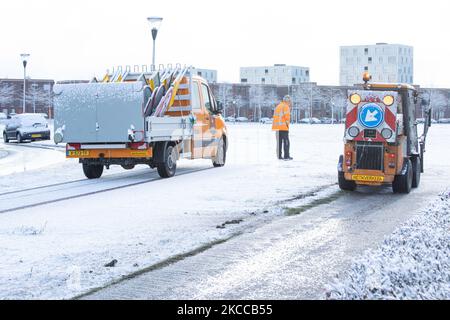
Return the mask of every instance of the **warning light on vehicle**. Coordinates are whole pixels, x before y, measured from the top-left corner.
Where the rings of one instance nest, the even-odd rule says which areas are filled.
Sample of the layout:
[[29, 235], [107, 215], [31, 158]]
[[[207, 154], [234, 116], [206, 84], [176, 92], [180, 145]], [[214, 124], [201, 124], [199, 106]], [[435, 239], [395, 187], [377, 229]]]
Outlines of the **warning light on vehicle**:
[[350, 136], [354, 138], [358, 136], [360, 132], [359, 128], [354, 126], [350, 128], [349, 128], [348, 132]]
[[369, 72], [364, 72], [363, 76], [363, 80], [365, 83], [369, 82], [372, 78], [372, 77]]
[[387, 140], [391, 138], [393, 134], [393, 131], [387, 128], [386, 128], [381, 131], [381, 133], [382, 137]]
[[393, 105], [395, 100], [393, 96], [389, 95], [388, 95], [383, 98], [383, 103], [387, 106], [391, 106]]
[[352, 104], [357, 105], [361, 102], [361, 98], [360, 95], [356, 94], [353, 94], [350, 96], [350, 100]]

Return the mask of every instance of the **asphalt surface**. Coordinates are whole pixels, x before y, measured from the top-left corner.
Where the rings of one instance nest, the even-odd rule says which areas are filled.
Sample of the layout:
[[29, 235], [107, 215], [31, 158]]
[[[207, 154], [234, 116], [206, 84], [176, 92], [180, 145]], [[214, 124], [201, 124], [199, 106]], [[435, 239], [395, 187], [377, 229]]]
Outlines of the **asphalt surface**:
[[348, 268], [352, 260], [360, 255], [368, 248], [374, 248], [397, 227], [420, 212], [428, 203], [430, 199], [448, 186], [448, 177], [439, 170], [434, 170], [423, 176], [420, 188], [407, 195], [394, 195], [390, 187], [370, 188], [360, 188], [354, 193], [338, 193], [339, 197], [331, 203], [317, 206], [298, 215], [277, 219], [250, 232], [240, 235], [200, 253], [168, 265], [107, 287], [81, 298], [84, 299], [324, 299], [326, 288], [335, 275]]

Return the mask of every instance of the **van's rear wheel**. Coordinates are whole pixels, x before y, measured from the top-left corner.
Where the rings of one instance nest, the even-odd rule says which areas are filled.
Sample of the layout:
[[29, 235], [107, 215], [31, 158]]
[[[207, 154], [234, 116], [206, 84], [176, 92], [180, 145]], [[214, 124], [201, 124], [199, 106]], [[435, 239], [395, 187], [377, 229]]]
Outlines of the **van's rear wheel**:
[[420, 184], [421, 172], [422, 171], [421, 166], [421, 161], [420, 157], [415, 157], [413, 158], [412, 159], [412, 165], [413, 175], [412, 184], [412, 188], [418, 188]]
[[410, 193], [412, 187], [413, 179], [413, 168], [411, 160], [407, 159], [406, 161], [406, 165], [404, 174], [398, 175], [396, 175], [394, 181], [392, 185], [393, 191], [395, 193], [407, 194]]
[[83, 163], [83, 171], [85, 175], [88, 179], [99, 179], [102, 175], [104, 168], [104, 166], [102, 165], [97, 165], [87, 164]]
[[6, 132], [3, 132], [3, 137], [4, 143], [9, 143], [9, 140], [7, 136]]
[[221, 167], [225, 166], [226, 160], [226, 153], [227, 149], [226, 148], [226, 144], [223, 138], [222, 136], [218, 144], [217, 154], [215, 158], [213, 159], [213, 163], [214, 167]]
[[174, 147], [170, 145], [168, 145], [164, 151], [164, 153], [163, 162], [159, 163], [157, 166], [157, 171], [161, 178], [169, 178], [174, 176], [176, 171], [177, 152], [176, 151]]

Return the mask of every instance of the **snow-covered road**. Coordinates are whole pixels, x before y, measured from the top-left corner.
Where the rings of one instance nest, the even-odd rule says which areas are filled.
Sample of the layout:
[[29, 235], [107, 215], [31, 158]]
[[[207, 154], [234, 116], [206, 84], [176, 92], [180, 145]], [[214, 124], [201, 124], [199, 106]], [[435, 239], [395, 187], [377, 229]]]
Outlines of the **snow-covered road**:
[[[325, 281], [345, 267], [349, 259], [368, 247], [373, 246], [402, 222], [418, 213], [419, 207], [449, 184], [450, 163], [442, 163], [442, 151], [448, 149], [450, 126], [434, 126], [430, 132], [429, 147], [425, 164], [427, 169], [420, 189], [407, 196], [392, 195], [388, 187], [372, 193], [365, 189], [351, 195], [336, 191], [336, 162], [342, 148], [343, 126], [313, 126], [305, 125], [293, 126], [291, 139], [294, 162], [277, 161], [275, 157], [275, 141], [269, 125], [230, 125], [230, 146], [227, 167], [213, 170], [210, 161], [180, 161], [180, 171], [194, 171], [171, 179], [133, 185], [139, 179], [153, 179], [154, 171], [144, 167], [128, 172], [115, 168], [106, 174], [100, 185], [85, 185], [80, 166], [76, 161], [60, 159], [61, 151], [41, 149], [39, 153], [51, 153], [46, 169], [21, 171], [0, 177], [1, 193], [13, 192], [0, 197], [2, 209], [20, 201], [18, 195], [31, 193], [34, 201], [46, 202], [48, 192], [40, 198], [34, 191], [15, 191], [61, 183], [63, 188], [51, 187], [52, 197], [70, 196], [81, 190], [87, 193], [95, 188], [125, 186], [117, 189], [0, 214], [0, 298], [68, 298], [146, 270], [150, 272], [101, 291], [92, 297], [206, 298], [273, 297], [320, 297]], [[287, 216], [285, 207], [291, 207], [299, 215]], [[118, 260], [114, 268], [103, 266], [113, 260]], [[71, 182], [83, 188], [68, 188], [66, 183]], [[9, 161], [8, 156], [0, 160], [0, 166]], [[4, 147], [0, 142], [0, 148], [20, 148], [12, 146]], [[36, 152], [31, 147], [25, 154]]]

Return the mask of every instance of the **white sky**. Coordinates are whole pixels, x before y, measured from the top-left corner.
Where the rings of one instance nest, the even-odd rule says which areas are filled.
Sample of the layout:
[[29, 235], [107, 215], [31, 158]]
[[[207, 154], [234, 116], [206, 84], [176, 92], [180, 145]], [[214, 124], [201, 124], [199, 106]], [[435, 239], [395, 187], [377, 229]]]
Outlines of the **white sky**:
[[411, 1], [387, 0], [368, 1], [354, 0], [327, 1], [323, 0], [298, 1], [280, 0], [273, 1], [219, 0], [145, 0], [110, 1], [80, 0], [75, 1], [59, 0], [0, 0], [0, 77], [22, 78], [23, 72], [19, 54], [23, 52], [32, 53], [28, 71], [30, 76], [35, 78], [68, 79], [88, 79], [94, 76], [102, 77], [107, 69], [119, 65], [151, 64], [152, 44], [150, 30], [146, 20], [147, 16], [160, 16], [164, 18], [157, 41], [157, 63], [180, 63], [219, 70], [219, 81], [239, 82], [239, 66], [271, 65], [279, 63], [311, 67], [311, 80], [320, 84], [339, 84], [339, 45], [373, 44], [379, 42], [397, 43], [415, 46], [415, 83], [425, 86], [450, 87], [450, 0]]

